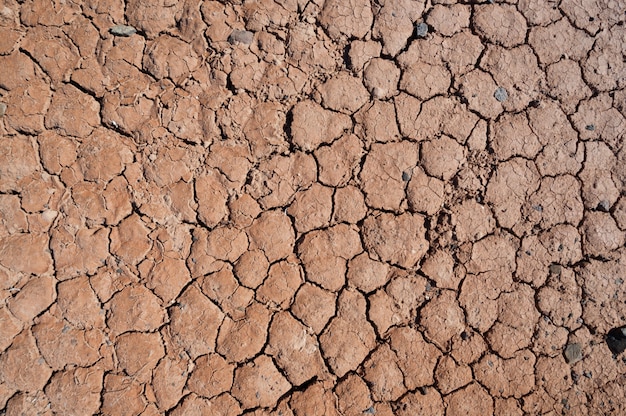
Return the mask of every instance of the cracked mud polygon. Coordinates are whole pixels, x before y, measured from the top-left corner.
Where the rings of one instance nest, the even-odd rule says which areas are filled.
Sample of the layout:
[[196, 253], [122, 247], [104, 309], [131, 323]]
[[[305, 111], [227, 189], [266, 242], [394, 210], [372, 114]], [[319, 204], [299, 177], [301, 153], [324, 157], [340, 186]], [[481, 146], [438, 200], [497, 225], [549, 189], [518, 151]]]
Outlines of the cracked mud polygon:
[[536, 0], [471, 2], [395, 0], [94, 1], [3, 0], [0, 17], [0, 414], [54, 415], [521, 415], [525, 414], [626, 415], [626, 143], [626, 2], [602, 0]]

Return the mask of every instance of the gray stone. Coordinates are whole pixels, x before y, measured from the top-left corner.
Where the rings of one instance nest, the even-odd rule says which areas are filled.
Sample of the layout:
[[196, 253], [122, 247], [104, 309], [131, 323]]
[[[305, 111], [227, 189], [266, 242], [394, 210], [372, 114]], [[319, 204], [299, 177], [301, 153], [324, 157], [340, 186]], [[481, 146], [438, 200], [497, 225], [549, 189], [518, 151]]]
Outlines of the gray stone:
[[234, 30], [228, 38], [228, 42], [232, 44], [237, 43], [246, 44], [244, 45], [249, 45], [253, 42], [254, 33], [250, 31], [240, 30]]
[[565, 358], [568, 364], [574, 364], [582, 359], [582, 349], [580, 344], [576, 343], [571, 343], [566, 346], [564, 353]]
[[560, 275], [561, 273], [562, 268], [561, 265], [557, 264], [552, 264], [549, 266], [549, 270], [551, 274], [556, 275]]
[[610, 204], [609, 201], [605, 200], [601, 200], [597, 207], [598, 211], [609, 212], [610, 208]]
[[110, 28], [109, 32], [115, 36], [128, 37], [133, 35], [138, 32], [137, 31], [134, 27], [126, 25], [117, 25]]
[[498, 87], [495, 92], [494, 95], [497, 101], [502, 102], [506, 101], [508, 98], [508, 93], [505, 88], [501, 87]]
[[426, 36], [428, 34], [429, 28], [427, 24], [422, 22], [416, 25], [416, 34], [417, 36], [422, 38]]
[[3, 117], [5, 114], [7, 109], [7, 105], [4, 103], [0, 103], [0, 117]]

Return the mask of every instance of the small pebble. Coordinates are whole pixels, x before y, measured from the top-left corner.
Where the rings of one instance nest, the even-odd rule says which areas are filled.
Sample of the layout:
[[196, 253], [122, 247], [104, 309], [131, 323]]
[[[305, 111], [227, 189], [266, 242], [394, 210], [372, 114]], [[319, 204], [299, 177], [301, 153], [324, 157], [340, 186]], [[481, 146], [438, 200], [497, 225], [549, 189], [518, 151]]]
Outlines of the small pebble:
[[561, 266], [558, 264], [551, 264], [549, 268], [551, 274], [555, 275], [559, 275], [561, 272]]
[[428, 33], [429, 29], [427, 24], [422, 22], [416, 25], [416, 35], [421, 38], [425, 37]]
[[5, 114], [7, 109], [7, 105], [4, 103], [0, 103], [0, 117], [3, 117]]
[[626, 325], [621, 327], [613, 328], [608, 333], [606, 337], [606, 341], [609, 348], [612, 353], [616, 355], [620, 354], [626, 350]]
[[610, 205], [609, 201], [605, 200], [603, 200], [598, 204], [597, 208], [599, 211], [608, 212], [610, 209]]
[[405, 172], [402, 173], [402, 179], [404, 182], [408, 182], [411, 178], [411, 174], [410, 173], [405, 171]]
[[228, 36], [228, 42], [231, 44], [240, 43], [242, 44], [249, 45], [253, 42], [254, 33], [250, 31], [240, 30], [235, 30]]
[[379, 99], [385, 96], [385, 92], [386, 91], [379, 87], [376, 87], [372, 89], [372, 97], [375, 99]]
[[138, 32], [137, 31], [134, 27], [127, 25], [117, 25], [110, 28], [109, 32], [115, 36], [128, 37], [133, 35]]
[[506, 101], [508, 98], [508, 94], [505, 88], [502, 87], [498, 87], [495, 91], [494, 96], [495, 97], [497, 101], [502, 102]]
[[595, 125], [591, 124], [588, 125], [584, 128], [589, 131], [595, 131]]
[[573, 343], [567, 345], [565, 349], [564, 354], [566, 360], [568, 364], [572, 364], [582, 359], [582, 349], [579, 343]]

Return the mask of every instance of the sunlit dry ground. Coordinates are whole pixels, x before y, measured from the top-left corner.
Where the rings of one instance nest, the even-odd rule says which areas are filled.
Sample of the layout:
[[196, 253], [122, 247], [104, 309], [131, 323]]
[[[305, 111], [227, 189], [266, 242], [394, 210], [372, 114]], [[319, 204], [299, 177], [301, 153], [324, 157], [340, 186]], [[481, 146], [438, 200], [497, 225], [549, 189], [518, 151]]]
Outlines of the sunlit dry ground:
[[603, 0], [473, 2], [392, 0], [100, 1], [2, 0], [0, 20], [0, 414], [223, 415], [520, 415], [525, 414], [626, 415], [625, 338], [620, 328], [626, 324], [626, 118], [626, 2]]

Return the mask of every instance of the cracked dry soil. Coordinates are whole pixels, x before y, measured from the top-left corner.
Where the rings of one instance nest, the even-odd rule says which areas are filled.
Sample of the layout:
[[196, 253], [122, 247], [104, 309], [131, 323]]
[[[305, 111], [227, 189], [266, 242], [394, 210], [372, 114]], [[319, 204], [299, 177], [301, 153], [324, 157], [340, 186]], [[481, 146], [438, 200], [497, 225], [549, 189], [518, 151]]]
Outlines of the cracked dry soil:
[[88, 415], [520, 415], [525, 414], [626, 415], [626, 283], [626, 2], [603, 0], [532, 0], [460, 3], [444, 0], [361, 0], [105, 1], [2, 0], [0, 18], [0, 415]]

